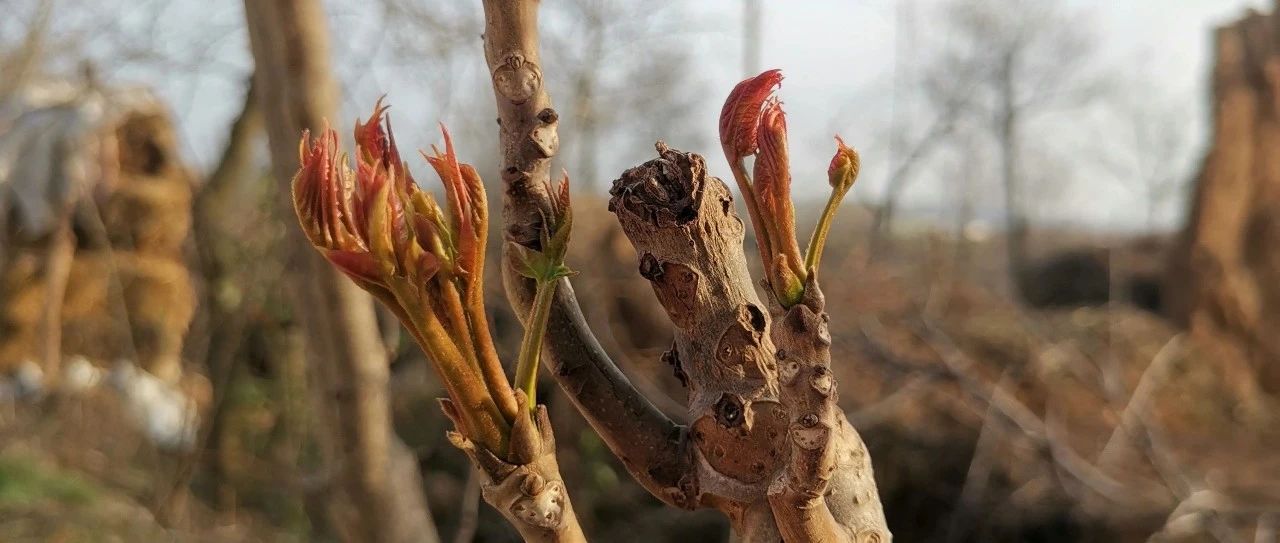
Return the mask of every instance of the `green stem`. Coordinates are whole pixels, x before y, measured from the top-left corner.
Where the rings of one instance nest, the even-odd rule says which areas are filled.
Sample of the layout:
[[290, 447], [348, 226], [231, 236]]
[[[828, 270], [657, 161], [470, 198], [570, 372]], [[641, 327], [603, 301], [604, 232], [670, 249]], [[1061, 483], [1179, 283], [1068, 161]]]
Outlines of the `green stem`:
[[819, 266], [829, 231], [837, 209], [847, 191], [833, 190], [820, 217], [806, 249], [805, 268], [810, 275], [816, 274]]
[[515, 384], [518, 389], [524, 391], [528, 400], [527, 404], [530, 410], [536, 409], [536, 385], [538, 368], [543, 339], [546, 333], [551, 307], [558, 279], [550, 281], [537, 280], [535, 298], [522, 340], [519, 355], [515, 379]]

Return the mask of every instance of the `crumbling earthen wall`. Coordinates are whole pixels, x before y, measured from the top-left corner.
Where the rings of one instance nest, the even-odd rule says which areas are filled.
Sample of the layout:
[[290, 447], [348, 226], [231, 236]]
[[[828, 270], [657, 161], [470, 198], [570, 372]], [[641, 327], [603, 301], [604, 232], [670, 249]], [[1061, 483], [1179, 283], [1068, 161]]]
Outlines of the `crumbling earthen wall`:
[[1216, 61], [1213, 73], [1213, 114], [1212, 139], [1197, 182], [1190, 217], [1171, 267], [1168, 296], [1170, 314], [1199, 338], [1218, 343], [1226, 357], [1233, 351], [1246, 359], [1265, 390], [1280, 394], [1280, 306], [1280, 1], [1271, 15], [1253, 12], [1234, 24], [1219, 29], [1215, 34]]
[[[112, 159], [94, 189], [77, 203], [73, 220], [77, 241], [62, 311], [62, 352], [64, 356], [82, 355], [103, 364], [125, 357], [164, 379], [176, 379], [181, 372], [182, 341], [193, 316], [195, 297], [183, 254], [191, 220], [191, 186], [189, 173], [179, 161], [175, 134], [167, 112], [141, 109], [128, 113], [101, 129], [99, 138], [104, 148], [113, 147], [102, 154]], [[45, 303], [45, 239], [17, 242], [0, 277], [0, 369], [39, 358], [39, 318]]]

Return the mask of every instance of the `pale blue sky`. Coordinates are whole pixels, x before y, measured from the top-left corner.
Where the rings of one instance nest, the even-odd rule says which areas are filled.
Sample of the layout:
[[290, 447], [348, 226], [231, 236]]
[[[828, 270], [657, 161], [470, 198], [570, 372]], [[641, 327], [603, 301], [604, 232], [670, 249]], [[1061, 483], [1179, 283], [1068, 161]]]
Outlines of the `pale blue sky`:
[[[891, 103], [882, 95], [892, 89], [896, 10], [893, 1], [816, 0], [804, 2], [766, 2], [764, 66], [783, 68], [787, 76], [782, 93], [790, 114], [789, 125], [795, 145], [797, 181], [818, 190], [822, 185], [822, 170], [828, 150], [823, 145], [832, 130], [841, 131], [851, 143], [864, 149], [865, 173], [860, 179], [862, 195], [877, 198], [885, 182], [887, 145], [881, 145]], [[1199, 160], [1207, 107], [1211, 28], [1240, 17], [1248, 7], [1266, 8], [1266, 0], [1072, 0], [1069, 4], [1095, 23], [1100, 64], [1117, 70], [1122, 78], [1142, 74], [1154, 88], [1166, 91], [1168, 100], [1185, 105], [1185, 114], [1192, 119], [1192, 154], [1184, 169], [1189, 177]], [[1110, 179], [1092, 177], [1075, 180], [1070, 189], [1056, 197], [1054, 207], [1040, 211], [1056, 220], [1072, 219], [1099, 226], [1131, 227], [1142, 220], [1142, 199]], [[913, 203], [934, 208], [943, 188], [933, 182], [913, 185]], [[937, 0], [915, 0], [922, 33], [941, 25], [926, 19]], [[732, 0], [703, 1], [709, 11], [732, 11], [738, 3]], [[1172, 223], [1182, 208], [1178, 201], [1164, 214], [1165, 223]], [[722, 76], [721, 88], [729, 88], [732, 71]], [[844, 71], [844, 77], [831, 78], [832, 68]]]
[[[837, 132], [864, 151], [864, 174], [855, 193], [863, 200], [876, 200], [883, 189], [888, 152], [884, 136], [892, 101], [896, 10], [894, 0], [765, 0], [763, 66], [782, 68], [787, 76], [781, 93], [789, 113], [797, 192], [799, 197], [816, 197], [825, 186], [823, 171], [831, 150], [830, 137]], [[1200, 156], [1206, 107], [1210, 28], [1239, 17], [1248, 6], [1266, 7], [1266, 0], [1070, 0], [1068, 4], [1083, 11], [1098, 37], [1099, 65], [1132, 79], [1142, 79], [1180, 106], [1194, 127], [1196, 144], [1186, 162], [1187, 176]], [[210, 3], [176, 0], [170, 14], [177, 29], [183, 24], [226, 29], [197, 47], [209, 48], [211, 59], [204, 73], [160, 74], [137, 71], [118, 74], [154, 85], [175, 106], [188, 152], [196, 164], [206, 165], [216, 156], [227, 125], [239, 103], [239, 75], [245, 73], [249, 62], [243, 50], [243, 33], [237, 27], [241, 3], [224, 0]], [[712, 158], [713, 170], [722, 169], [713, 137], [721, 98], [742, 76], [740, 3], [736, 0], [702, 0], [686, 3], [706, 31], [678, 38], [697, 51], [710, 94], [695, 121], [707, 127], [705, 141], [679, 144], [698, 148]], [[1127, 227], [1142, 219], [1134, 211], [1142, 199], [1113, 180], [1089, 173], [1055, 196], [1053, 206], [1039, 211], [1054, 220], [1068, 219], [1097, 226]], [[362, 79], [346, 87], [344, 118], [352, 118], [385, 91], [403, 116], [418, 120], [441, 116], [441, 105], [424, 102], [423, 79], [402, 76], [399, 66], [364, 66], [339, 58], [346, 79]], [[931, 209], [943, 205], [944, 183], [924, 180], [910, 192], [910, 204]], [[604, 171], [620, 171], [651, 152], [636, 148], [601, 160]], [[923, 33], [940, 27], [941, 21], [927, 19], [940, 0], [915, 0]], [[339, 57], [361, 40], [367, 30], [335, 32]], [[426, 146], [435, 140], [425, 130], [405, 135], [409, 145]], [[1174, 222], [1180, 203], [1167, 210], [1165, 222]], [[349, 0], [330, 0], [334, 7], [350, 9]], [[463, 77], [475, 77], [480, 67], [471, 67]], [[180, 30], [168, 39], [181, 41]]]

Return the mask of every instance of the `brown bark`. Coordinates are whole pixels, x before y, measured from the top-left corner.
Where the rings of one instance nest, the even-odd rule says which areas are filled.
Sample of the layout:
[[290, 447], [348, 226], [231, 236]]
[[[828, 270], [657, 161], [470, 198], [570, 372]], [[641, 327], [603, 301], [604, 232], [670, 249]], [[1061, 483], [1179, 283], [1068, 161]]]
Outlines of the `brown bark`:
[[[567, 280], [561, 284], [547, 337], [549, 365], [563, 389], [637, 481], [663, 501], [683, 508], [714, 507], [728, 514], [738, 538], [745, 541], [889, 540], [864, 444], [835, 407], [835, 388], [829, 372], [829, 335], [815, 283], [810, 298], [774, 330], [752, 286], [742, 250], [744, 226], [735, 214], [727, 187], [717, 179], [707, 177], [701, 157], [672, 151], [659, 145], [660, 158], [628, 172], [614, 186], [611, 206], [641, 257], [640, 273], [649, 279], [677, 329], [676, 344], [668, 356], [689, 378], [692, 431], [667, 419], [625, 379], [601, 349], [584, 322]], [[536, 248], [550, 202], [546, 187], [550, 160], [557, 150], [556, 115], [545, 92], [537, 48], [537, 2], [485, 0], [485, 48], [498, 106], [503, 163], [505, 232], [508, 241]], [[504, 276], [508, 294], [519, 315], [529, 304], [533, 285], [514, 274], [508, 264]], [[794, 370], [780, 384], [774, 340], [795, 350], [787, 361]]]
[[[387, 394], [388, 362], [379, 337], [371, 298], [314, 253], [300, 229], [291, 226], [284, 251], [296, 278], [290, 284], [294, 310], [302, 322], [309, 352], [309, 366], [319, 375], [320, 391], [335, 406], [339, 417], [334, 429], [340, 453], [337, 470], [343, 492], [359, 513], [357, 523], [350, 532], [356, 540], [379, 542], [437, 541], [419, 484], [400, 486], [398, 482], [421, 480], [414, 462], [405, 461], [410, 452], [398, 442], [391, 425]], [[274, 174], [281, 188], [278, 202], [281, 217], [293, 216], [288, 184], [299, 166], [297, 144], [303, 129], [318, 131], [336, 108], [336, 86], [329, 66], [327, 32], [321, 5], [317, 0], [244, 1], [250, 38], [256, 65], [257, 90], [266, 118]]]
[[[519, 410], [511, 436], [510, 449], [505, 456], [497, 454], [455, 432], [449, 432], [449, 441], [467, 454], [481, 479], [480, 485], [483, 498], [509, 521], [527, 543], [578, 543], [587, 541], [570, 502], [565, 483], [559, 471], [551, 425], [545, 406], [539, 406], [531, 415], [523, 392], [517, 392]], [[446, 404], [446, 413], [453, 409]]]
[[1271, 14], [1253, 12], [1234, 24], [1219, 29], [1215, 35], [1216, 58], [1213, 76], [1214, 105], [1211, 147], [1200, 172], [1188, 222], [1170, 268], [1167, 304], [1171, 316], [1185, 324], [1198, 339], [1241, 350], [1266, 391], [1280, 395], [1280, 337], [1273, 332], [1280, 326], [1280, 258], [1275, 248], [1280, 245], [1280, 140], [1280, 22], [1280, 1]]
[[811, 276], [803, 302], [791, 308], [771, 323], [770, 331], [777, 349], [782, 403], [788, 406], [790, 426], [790, 456], [783, 475], [769, 488], [769, 500], [784, 541], [844, 540], [862, 542], [888, 541], [890, 537], [867, 449], [860, 436], [838, 407], [836, 383], [831, 371], [829, 317], [823, 310], [825, 303], [815, 278]]
[[610, 205], [640, 257], [640, 274], [651, 281], [656, 295], [676, 327], [676, 343], [667, 355], [688, 376], [690, 413], [698, 467], [697, 490], [700, 505], [715, 507], [728, 514], [738, 537], [745, 541], [884, 541], [889, 539], [866, 447], [838, 408], [835, 382], [830, 370], [830, 340], [824, 303], [815, 279], [811, 278], [801, 302], [787, 310], [771, 299], [768, 315], [752, 287], [742, 247], [744, 226], [737, 216], [726, 184], [708, 174], [701, 156], [672, 150], [659, 142], [659, 158], [627, 171], [614, 184]]
[[[545, 341], [545, 364], [582, 414], [637, 481], [661, 500], [680, 507], [694, 507], [694, 470], [686, 428], [675, 424], [635, 389], [607, 355], [586, 324], [569, 281], [562, 279], [557, 287]], [[507, 242], [537, 248], [544, 216], [552, 216], [548, 184], [551, 158], [558, 152], [557, 115], [545, 90], [537, 44], [537, 1], [527, 0], [513, 1], [485, 0], [485, 54], [491, 73], [497, 103], [502, 164], [504, 237]], [[504, 284], [515, 313], [524, 319], [533, 300], [534, 282], [518, 274], [510, 259], [520, 257], [509, 245], [504, 245]]]

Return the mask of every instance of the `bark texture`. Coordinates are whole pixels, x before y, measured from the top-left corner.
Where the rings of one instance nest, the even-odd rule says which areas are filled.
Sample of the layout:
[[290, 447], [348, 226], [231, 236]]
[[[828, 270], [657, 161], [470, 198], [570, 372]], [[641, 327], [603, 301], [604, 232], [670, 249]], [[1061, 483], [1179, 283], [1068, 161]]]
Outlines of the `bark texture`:
[[[805, 303], [785, 312], [774, 302], [768, 311], [755, 294], [742, 249], [744, 228], [725, 184], [707, 175], [703, 158], [659, 145], [659, 159], [627, 172], [613, 187], [611, 205], [640, 256], [640, 273], [649, 280], [677, 330], [675, 345], [666, 357], [688, 379], [692, 425], [676, 425], [642, 396], [605, 354], [584, 321], [568, 281], [560, 284], [547, 335], [547, 364], [570, 399], [639, 483], [666, 503], [684, 508], [715, 507], [729, 516], [738, 541], [889, 541], [865, 446], [836, 406], [825, 314], [815, 283]], [[544, 88], [537, 43], [537, 0], [485, 0], [485, 50], [498, 107], [502, 158], [505, 237], [508, 243], [536, 248], [550, 208], [548, 185], [550, 161], [558, 149], [557, 115]], [[504, 263], [504, 284], [517, 314], [527, 314], [534, 285], [514, 272], [509, 251]], [[784, 378], [779, 378], [779, 359], [788, 363]], [[779, 353], [776, 344], [792, 350]]]
[[658, 158], [626, 172], [614, 183], [610, 206], [639, 255], [639, 268], [676, 327], [676, 342], [665, 357], [687, 377], [691, 426], [697, 467], [695, 504], [717, 508], [728, 514], [739, 539], [748, 541], [866, 541], [890, 540], [866, 447], [837, 406], [836, 384], [830, 370], [830, 338], [823, 300], [815, 279], [809, 282], [803, 302], [785, 310], [773, 299], [766, 310], [751, 285], [742, 245], [744, 228], [725, 183], [707, 174], [704, 160], [699, 155], [672, 150], [658, 143]]
[[450, 441], [468, 455], [481, 478], [481, 491], [484, 499], [509, 521], [527, 543], [578, 543], [586, 540], [570, 501], [564, 481], [559, 471], [551, 425], [545, 406], [538, 406], [535, 412], [530, 415], [524, 394], [518, 393], [519, 413], [512, 431], [510, 451], [504, 457], [493, 452], [455, 432], [449, 432]]
[[[507, 295], [517, 315], [528, 316], [536, 284], [519, 274], [511, 259], [520, 257], [510, 244], [538, 248], [544, 217], [552, 216], [549, 187], [550, 161], [558, 150], [557, 115], [544, 88], [537, 43], [537, 0], [485, 0], [484, 46], [497, 104], [502, 165], [504, 240], [503, 277]], [[632, 476], [654, 495], [673, 506], [693, 507], [691, 483], [695, 475], [685, 428], [674, 423], [638, 392], [605, 353], [587, 325], [568, 280], [562, 279], [557, 287], [544, 346], [545, 364], [567, 395], [615, 455], [621, 459]]]
[[[296, 279], [291, 286], [294, 309], [302, 322], [309, 350], [309, 366], [315, 370], [323, 399], [321, 405], [334, 404], [338, 419], [333, 440], [339, 450], [336, 469], [342, 492], [359, 513], [355, 525], [345, 532], [357, 541], [384, 542], [437, 541], [421, 490], [419, 473], [408, 449], [398, 442], [391, 425], [387, 393], [388, 361], [379, 337], [372, 299], [313, 252], [300, 229], [291, 226], [285, 249]], [[265, 115], [274, 173], [279, 186], [280, 217], [292, 217], [289, 182], [298, 168], [298, 140], [303, 130], [318, 131], [336, 110], [337, 92], [329, 63], [327, 30], [321, 4], [316, 0], [244, 1], [255, 66], [256, 87]]]
[[1280, 141], [1280, 2], [1276, 2], [1271, 15], [1252, 11], [1240, 21], [1220, 29], [1215, 33], [1216, 62], [1213, 74], [1213, 113], [1212, 142], [1197, 182], [1189, 220], [1171, 267], [1168, 310], [1198, 337], [1240, 347], [1250, 361], [1266, 392], [1280, 395], [1280, 337], [1273, 332], [1280, 327], [1280, 254], [1275, 249], [1280, 246]]

